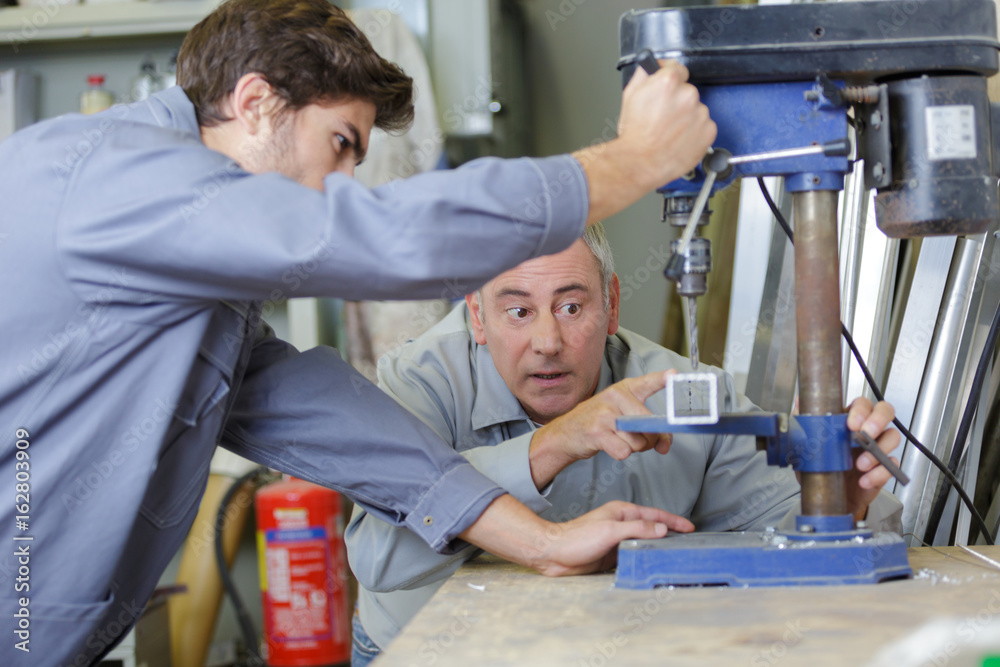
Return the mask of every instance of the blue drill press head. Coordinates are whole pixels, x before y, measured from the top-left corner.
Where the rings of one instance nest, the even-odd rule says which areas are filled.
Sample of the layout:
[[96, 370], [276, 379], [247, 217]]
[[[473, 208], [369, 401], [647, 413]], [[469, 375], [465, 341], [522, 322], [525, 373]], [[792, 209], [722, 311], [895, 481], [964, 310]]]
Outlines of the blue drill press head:
[[[876, 204], [878, 225], [892, 237], [981, 233], [998, 217], [997, 181], [992, 124], [1000, 124], [999, 112], [990, 108], [985, 79], [998, 70], [997, 20], [993, 0], [885, 0], [873, 2], [711, 7], [626, 12], [620, 20], [621, 55], [618, 64], [626, 83], [647, 50], [660, 59], [671, 58], [685, 65], [719, 129], [716, 145], [735, 155], [766, 152], [845, 138], [849, 121], [857, 131], [857, 158], [864, 160], [866, 187], [879, 189]], [[847, 158], [818, 155], [741, 164], [717, 184], [716, 189], [745, 176], [783, 175], [789, 191], [839, 190], [852, 164]], [[665, 185], [661, 190], [667, 196], [687, 196], [698, 191], [705, 175], [700, 167], [686, 177]]]

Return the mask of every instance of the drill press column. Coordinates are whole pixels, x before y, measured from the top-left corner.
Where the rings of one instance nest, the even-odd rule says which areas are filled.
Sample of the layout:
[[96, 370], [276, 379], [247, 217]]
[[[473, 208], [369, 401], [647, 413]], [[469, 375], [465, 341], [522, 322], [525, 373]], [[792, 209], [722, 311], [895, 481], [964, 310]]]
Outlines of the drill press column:
[[[799, 383], [799, 410], [801, 415], [823, 415], [843, 413], [841, 369], [839, 274], [837, 227], [837, 192], [826, 190], [795, 192], [793, 199], [795, 234], [795, 296]], [[802, 514], [807, 516], [848, 514], [844, 472], [802, 473]]]

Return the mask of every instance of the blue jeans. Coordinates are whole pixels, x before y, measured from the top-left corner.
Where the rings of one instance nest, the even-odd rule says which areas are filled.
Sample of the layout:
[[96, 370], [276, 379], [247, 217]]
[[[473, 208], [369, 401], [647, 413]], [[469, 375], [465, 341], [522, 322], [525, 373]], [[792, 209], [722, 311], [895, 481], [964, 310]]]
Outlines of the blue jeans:
[[382, 651], [372, 640], [363, 627], [360, 618], [357, 608], [355, 608], [352, 621], [352, 629], [353, 633], [352, 644], [351, 667], [367, 667]]

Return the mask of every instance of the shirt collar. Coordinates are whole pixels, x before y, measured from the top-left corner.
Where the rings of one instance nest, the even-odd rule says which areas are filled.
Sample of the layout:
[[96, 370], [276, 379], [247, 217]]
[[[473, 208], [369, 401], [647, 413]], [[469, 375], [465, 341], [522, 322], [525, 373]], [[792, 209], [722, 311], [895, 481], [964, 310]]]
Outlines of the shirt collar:
[[182, 131], [189, 132], [200, 138], [200, 131], [194, 105], [180, 86], [174, 86], [165, 90], [152, 95], [147, 101], [155, 122], [162, 127], [171, 127]]

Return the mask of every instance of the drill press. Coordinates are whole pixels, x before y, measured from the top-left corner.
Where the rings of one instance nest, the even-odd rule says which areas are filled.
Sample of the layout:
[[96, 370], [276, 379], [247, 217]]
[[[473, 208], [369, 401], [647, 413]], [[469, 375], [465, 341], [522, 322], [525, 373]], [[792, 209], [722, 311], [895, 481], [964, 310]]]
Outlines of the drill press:
[[800, 474], [802, 509], [793, 531], [753, 533], [698, 533], [655, 540], [628, 540], [620, 546], [616, 586], [631, 588], [690, 584], [763, 585], [870, 583], [911, 575], [902, 538], [892, 534], [874, 534], [848, 512], [844, 474], [853, 467], [852, 447], [865, 447], [905, 483], [905, 477], [871, 442], [847, 430], [841, 374], [837, 200], [845, 177], [858, 163], [849, 159], [848, 124], [856, 129], [856, 158], [863, 161], [866, 188], [875, 188], [878, 227], [891, 237], [981, 233], [998, 219], [998, 203], [993, 138], [999, 136], [1000, 110], [990, 108], [985, 78], [998, 70], [997, 22], [993, 0], [884, 0], [873, 2], [714, 7], [626, 12], [620, 21], [621, 69], [626, 83], [638, 65], [653, 71], [657, 59], [673, 58], [685, 65], [719, 129], [715, 148], [692, 173], [662, 187], [666, 216], [684, 229], [665, 272], [689, 301], [704, 293], [704, 274], [710, 267], [706, 242], [692, 242], [709, 196], [741, 177], [782, 176], [792, 197], [795, 232], [795, 282], [800, 414], [718, 414], [717, 406], [703, 406], [694, 420], [677, 419], [672, 401], [715, 378], [674, 376], [668, 389], [667, 417], [619, 418], [618, 428], [626, 431], [754, 435], [771, 465], [791, 466]]

